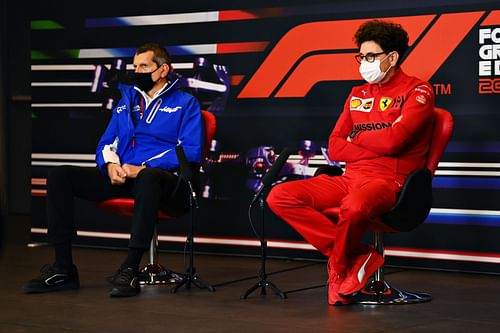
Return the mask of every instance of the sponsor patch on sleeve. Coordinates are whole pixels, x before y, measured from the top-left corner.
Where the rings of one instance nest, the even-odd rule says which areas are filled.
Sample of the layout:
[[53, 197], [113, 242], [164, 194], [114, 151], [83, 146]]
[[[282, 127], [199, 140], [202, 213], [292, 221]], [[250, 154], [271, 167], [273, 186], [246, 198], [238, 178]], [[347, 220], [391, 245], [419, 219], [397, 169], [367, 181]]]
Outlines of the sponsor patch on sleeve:
[[416, 98], [416, 101], [420, 103], [425, 105], [427, 102], [427, 98], [423, 95], [418, 95], [414, 98]]
[[432, 90], [431, 89], [428, 85], [422, 84], [414, 88], [414, 90], [417, 93], [415, 97], [416, 101], [421, 104], [426, 104], [429, 98], [432, 98], [433, 94]]
[[432, 94], [429, 87], [425, 85], [420, 85], [413, 89], [417, 92], [427, 95], [429, 98], [430, 96], [431, 98]]

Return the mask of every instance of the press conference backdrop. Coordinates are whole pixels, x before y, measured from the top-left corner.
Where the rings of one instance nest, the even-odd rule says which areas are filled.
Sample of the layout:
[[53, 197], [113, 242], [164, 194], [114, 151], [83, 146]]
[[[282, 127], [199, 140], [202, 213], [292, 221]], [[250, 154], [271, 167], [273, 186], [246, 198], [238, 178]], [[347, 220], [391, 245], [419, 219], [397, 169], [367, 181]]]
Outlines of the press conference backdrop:
[[[361, 83], [354, 56], [357, 52], [352, 36], [359, 25], [367, 19], [382, 18], [402, 24], [409, 33], [411, 46], [401, 66], [408, 73], [429, 81], [435, 89], [437, 106], [450, 110], [455, 120], [455, 131], [434, 178], [434, 205], [425, 223], [412, 232], [387, 235], [387, 263], [419, 267], [500, 273], [500, 19], [499, 1], [414, 1], [393, 3], [385, 1], [261, 1], [246, 3], [223, 1], [208, 3], [202, 1], [157, 3], [147, 9], [118, 2], [72, 2], [56, 6], [51, 2], [40, 2], [32, 7], [31, 31], [33, 144], [32, 165], [32, 242], [44, 242], [46, 237], [45, 199], [47, 173], [52, 167], [63, 164], [94, 166], [95, 146], [110, 117], [110, 109], [117, 104], [116, 83], [129, 71], [135, 48], [147, 41], [157, 41], [169, 50], [182, 85], [199, 99], [203, 107], [217, 116], [218, 128], [208, 159], [202, 167], [199, 218], [195, 233], [196, 251], [238, 254], [259, 254], [258, 243], [247, 218], [248, 206], [264, 175], [285, 146], [294, 150], [278, 178], [283, 181], [310, 177], [318, 166], [337, 162], [325, 160], [328, 137], [351, 87]], [[75, 244], [102, 247], [126, 247], [130, 222], [99, 210], [92, 202], [76, 201], [75, 216], [78, 234]], [[270, 256], [325, 259], [287, 225], [265, 208], [264, 215]], [[189, 216], [178, 220], [159, 223], [160, 249], [183, 250]], [[257, 229], [261, 221], [257, 206], [250, 211]]]

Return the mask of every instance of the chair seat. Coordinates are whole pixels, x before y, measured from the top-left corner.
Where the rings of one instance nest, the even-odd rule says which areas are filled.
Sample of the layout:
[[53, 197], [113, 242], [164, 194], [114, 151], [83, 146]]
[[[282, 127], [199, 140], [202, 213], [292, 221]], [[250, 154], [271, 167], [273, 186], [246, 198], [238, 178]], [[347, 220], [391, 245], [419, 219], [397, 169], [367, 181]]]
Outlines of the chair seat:
[[[134, 207], [134, 200], [131, 198], [114, 198], [112, 199], [105, 200], [98, 203], [98, 207], [114, 215], [125, 217], [130, 217], [133, 215]], [[162, 211], [158, 211], [158, 218], [161, 220], [173, 220], [177, 218]]]

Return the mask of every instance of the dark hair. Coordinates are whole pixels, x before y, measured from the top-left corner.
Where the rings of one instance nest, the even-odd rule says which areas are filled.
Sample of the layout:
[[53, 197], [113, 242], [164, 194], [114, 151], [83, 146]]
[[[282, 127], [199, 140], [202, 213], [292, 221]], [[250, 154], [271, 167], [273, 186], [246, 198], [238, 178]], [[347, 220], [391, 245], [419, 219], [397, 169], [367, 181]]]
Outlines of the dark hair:
[[165, 48], [160, 45], [156, 43], [145, 43], [136, 50], [136, 54], [141, 54], [149, 51], [153, 51], [154, 54], [153, 61], [159, 66], [166, 64], [169, 66], [171, 72], [173, 70], [171, 65], [171, 61], [170, 56], [168, 52]]
[[366, 22], [359, 27], [354, 36], [354, 40], [359, 48], [361, 44], [367, 41], [374, 41], [381, 47], [384, 52], [396, 51], [399, 55], [398, 64], [399, 65], [408, 48], [408, 44], [409, 38], [407, 33], [400, 24], [379, 20], [372, 20], [367, 22]]

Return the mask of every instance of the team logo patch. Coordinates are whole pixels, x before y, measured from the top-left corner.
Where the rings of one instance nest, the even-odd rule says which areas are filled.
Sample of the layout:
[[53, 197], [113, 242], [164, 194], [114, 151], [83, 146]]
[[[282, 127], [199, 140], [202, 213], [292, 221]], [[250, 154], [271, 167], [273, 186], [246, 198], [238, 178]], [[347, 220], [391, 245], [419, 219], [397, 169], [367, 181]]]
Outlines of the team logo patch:
[[171, 107], [165, 106], [167, 107], [160, 108], [159, 111], [169, 113], [174, 113], [178, 111], [183, 108], [181, 106]]
[[353, 111], [370, 112], [373, 107], [374, 98], [363, 99], [358, 97], [351, 97], [350, 106], [350, 110]]
[[116, 107], [116, 111], [119, 115], [123, 110], [124, 112], [127, 108], [127, 107], [124, 103], [124, 105], [118, 106]]
[[385, 111], [390, 105], [392, 103], [393, 99], [389, 97], [383, 97], [380, 99], [379, 106], [381, 111]]

